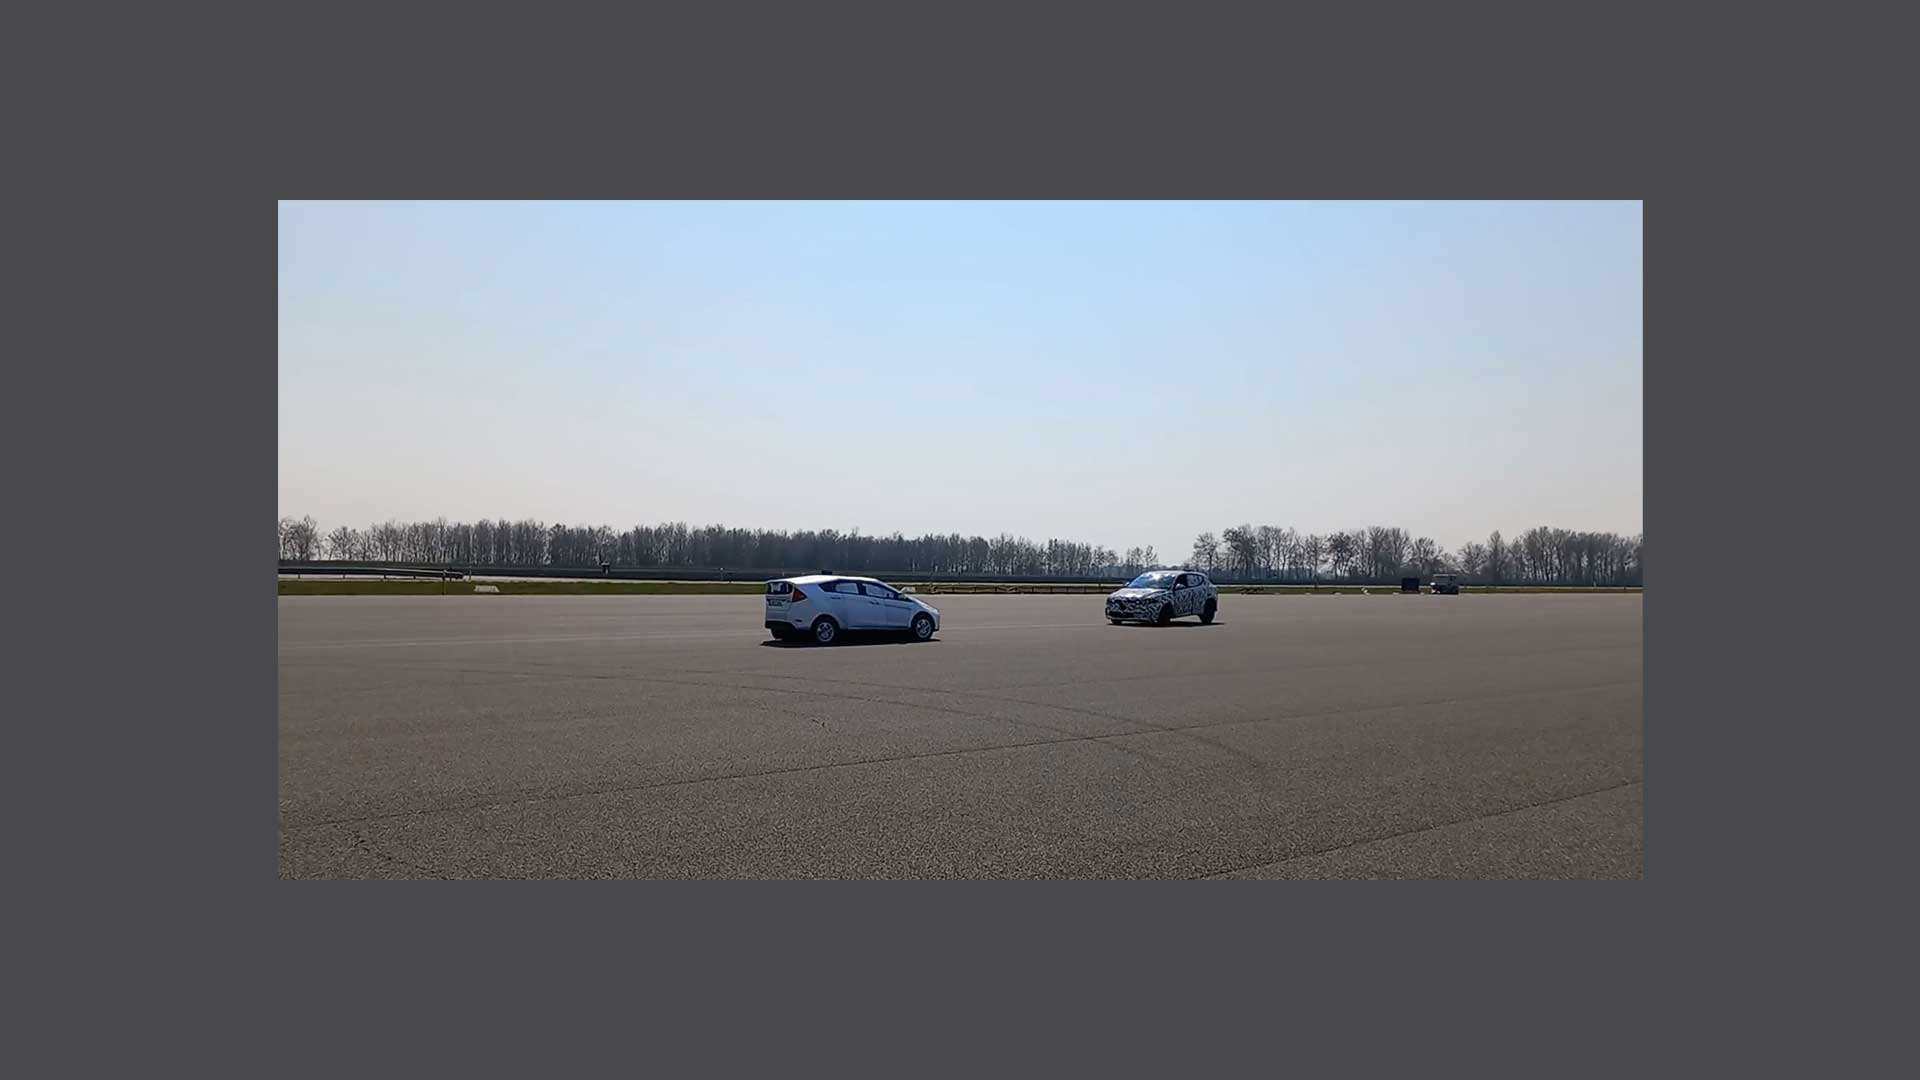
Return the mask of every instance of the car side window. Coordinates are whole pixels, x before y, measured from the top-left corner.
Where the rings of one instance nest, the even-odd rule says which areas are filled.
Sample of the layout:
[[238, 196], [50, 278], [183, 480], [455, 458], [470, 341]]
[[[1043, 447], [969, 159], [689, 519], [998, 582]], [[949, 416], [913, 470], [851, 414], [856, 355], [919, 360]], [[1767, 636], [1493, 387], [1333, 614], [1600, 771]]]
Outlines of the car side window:
[[1192, 582], [1192, 576], [1187, 574], [1182, 574], [1176, 579], [1175, 588], [1186, 588], [1191, 586]]
[[836, 581], [829, 586], [830, 591], [845, 594], [858, 594], [858, 589], [856, 583], [848, 581]]
[[860, 583], [863, 590], [867, 596], [883, 599], [897, 599], [896, 595], [888, 587], [874, 583]]

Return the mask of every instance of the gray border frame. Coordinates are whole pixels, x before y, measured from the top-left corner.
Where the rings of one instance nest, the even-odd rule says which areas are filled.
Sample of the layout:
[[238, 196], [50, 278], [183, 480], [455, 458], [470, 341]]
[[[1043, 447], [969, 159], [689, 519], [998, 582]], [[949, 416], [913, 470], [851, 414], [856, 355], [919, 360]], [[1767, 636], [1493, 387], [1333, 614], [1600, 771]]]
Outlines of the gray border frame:
[[[1777, 437], [1777, 417], [1830, 427], [1845, 446], [1857, 416], [1800, 414], [1801, 380], [1747, 376], [1804, 361], [1808, 346], [1774, 323], [1775, 260], [1756, 259], [1755, 222], [1781, 228], [1779, 258], [1817, 254], [1776, 201], [1706, 160], [1698, 82], [1721, 79], [1708, 64], [1642, 65], [1641, 33], [1706, 42], [1706, 17], [1666, 11], [1657, 25], [1571, 9], [1491, 26], [1432, 11], [1336, 36], [1276, 10], [1264, 27], [1213, 25], [1191, 11], [1106, 17], [1145, 36], [1128, 48], [1103, 24], [985, 26], [946, 8], [861, 25], [810, 49], [797, 12], [686, 33], [636, 8], [627, 27], [533, 47], [548, 13], [496, 23], [258, 13], [278, 34], [219, 46], [274, 53], [244, 65], [246, 77], [155, 106], [155, 72], [133, 63], [103, 75], [145, 145], [198, 163], [189, 179], [128, 174], [123, 159], [92, 162], [113, 188], [81, 186], [79, 217], [41, 219], [47, 268], [125, 286], [106, 312], [96, 292], [43, 312], [87, 362], [58, 372], [110, 436], [79, 447], [64, 416], [26, 414], [26, 445], [70, 450], [84, 470], [130, 481], [114, 510], [209, 523], [223, 539], [264, 530], [273, 510], [272, 199], [514, 193], [649, 197], [1203, 197], [1596, 196], [1646, 199], [1648, 273], [1647, 498], [1656, 551], [1648, 625], [1648, 881], [1632, 884], [733, 884], [273, 884], [275, 609], [264, 542], [210, 560], [198, 543], [154, 554], [196, 565], [192, 598], [41, 578], [28, 591], [78, 643], [37, 676], [85, 784], [43, 828], [46, 865], [78, 894], [53, 921], [52, 999], [122, 1012], [66, 1062], [122, 1031], [168, 1033], [158, 1045], [214, 1044], [260, 1069], [379, 1062], [400, 1068], [626, 1065], [762, 1056], [774, 1070], [871, 1054], [897, 1072], [922, 1062], [1190, 1069], [1320, 1055], [1373, 1072], [1457, 1062], [1536, 1073], [1646, 1067], [1645, 1038], [1726, 1039], [1682, 1059], [1721, 1072], [1782, 1059], [1751, 1011], [1809, 952], [1773, 937], [1764, 979], [1753, 937], [1767, 904], [1829, 883], [1774, 877], [1765, 890], [1727, 888], [1821, 837], [1770, 789], [1782, 774], [1843, 805], [1857, 778], [1797, 768], [1804, 722], [1835, 703], [1770, 677], [1781, 662], [1818, 673], [1842, 662], [1844, 640], [1754, 648], [1794, 607], [1742, 583], [1778, 574], [1719, 538], [1788, 482], [1837, 512], [1854, 492]], [[390, 66], [341, 65], [339, 49], [377, 44]], [[1840, 869], [1870, 841], [1843, 838], [1815, 868]], [[88, 997], [78, 987], [91, 962], [118, 994]], [[1861, 57], [1794, 53], [1796, 68], [1848, 65]], [[98, 622], [127, 628], [103, 666]], [[132, 190], [158, 197], [129, 211], [102, 205]], [[693, 43], [727, 46], [724, 77]], [[216, 1020], [187, 1012], [208, 993], [224, 1004]], [[1019, 63], [982, 65], [986, 45], [1011, 49]], [[955, 1052], [951, 1016], [978, 1022]], [[127, 1039], [125, 1052], [150, 1065], [154, 1044]], [[1070, 1042], [1036, 1057], [1007, 1043]], [[89, 726], [118, 719], [111, 750]], [[93, 131], [89, 97], [71, 129]]]

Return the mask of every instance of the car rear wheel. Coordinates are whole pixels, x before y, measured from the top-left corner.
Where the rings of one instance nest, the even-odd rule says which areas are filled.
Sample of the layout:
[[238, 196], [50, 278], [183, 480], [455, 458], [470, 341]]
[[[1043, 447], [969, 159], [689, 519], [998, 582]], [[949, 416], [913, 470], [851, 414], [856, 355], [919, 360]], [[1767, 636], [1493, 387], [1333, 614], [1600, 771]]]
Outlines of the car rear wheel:
[[1202, 624], [1211, 624], [1214, 620], [1217, 610], [1217, 600], [1210, 598], [1206, 602], [1200, 616]]
[[777, 626], [770, 628], [770, 632], [774, 640], [781, 641], [785, 641], [789, 640], [790, 635], [788, 630], [784, 627]]
[[913, 638], [917, 641], [926, 641], [931, 638], [933, 631], [933, 621], [931, 617], [925, 614], [919, 614], [914, 617], [911, 627]]
[[811, 631], [813, 640], [817, 643], [823, 645], [833, 644], [837, 638], [838, 627], [834, 620], [825, 616], [821, 616], [812, 625]]

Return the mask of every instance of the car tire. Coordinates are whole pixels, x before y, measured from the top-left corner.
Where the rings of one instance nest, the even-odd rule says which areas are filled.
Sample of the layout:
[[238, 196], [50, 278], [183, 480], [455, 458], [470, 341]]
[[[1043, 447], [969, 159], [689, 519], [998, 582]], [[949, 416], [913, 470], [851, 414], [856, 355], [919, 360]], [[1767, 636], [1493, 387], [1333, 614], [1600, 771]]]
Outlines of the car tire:
[[922, 642], [930, 640], [933, 633], [933, 621], [931, 617], [925, 614], [919, 614], [912, 619], [911, 633], [914, 640]]
[[1173, 605], [1171, 600], [1162, 604], [1155, 618], [1155, 624], [1159, 626], [1165, 626], [1169, 625], [1172, 619], [1172, 615]]
[[783, 627], [773, 627], [769, 629], [773, 640], [784, 642], [789, 640], [789, 631]]
[[1122, 625], [1123, 620], [1119, 618], [1109, 618], [1110, 624], [1116, 626]]
[[814, 643], [822, 645], [831, 645], [837, 641], [839, 633], [838, 624], [831, 618], [827, 616], [821, 616], [815, 620], [811, 627], [811, 635]]
[[1217, 612], [1217, 600], [1210, 598], [1206, 602], [1200, 616], [1202, 624], [1210, 624], [1213, 622]]

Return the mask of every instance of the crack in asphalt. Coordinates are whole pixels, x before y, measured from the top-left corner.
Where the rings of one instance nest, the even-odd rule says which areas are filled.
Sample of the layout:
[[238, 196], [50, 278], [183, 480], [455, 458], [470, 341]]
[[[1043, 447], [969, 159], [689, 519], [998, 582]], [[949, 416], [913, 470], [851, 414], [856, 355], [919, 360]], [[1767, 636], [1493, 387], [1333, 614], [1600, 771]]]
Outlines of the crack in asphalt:
[[1516, 807], [1405, 830], [1360, 839], [1277, 859], [1269, 859], [1204, 875], [1199, 875], [1189, 880], [1216, 880], [1249, 870], [1282, 865], [1286, 863], [1361, 846], [1419, 834], [1458, 825], [1493, 819], [1625, 788], [1644, 783], [1641, 777], [1594, 789], [1552, 798]]
[[404, 868], [431, 879], [446, 880], [445, 876], [393, 855], [383, 849], [361, 830], [352, 828], [349, 832], [349, 840], [354, 846], [364, 850], [381, 860]]
[[[564, 682], [582, 678], [603, 681], [650, 683], [698, 688], [732, 689], [745, 692], [789, 696], [796, 695], [833, 701], [855, 701], [909, 708], [1006, 723], [1011, 726], [1070, 736], [1077, 733], [1033, 721], [1013, 719], [944, 705], [804, 689], [787, 684], [771, 687], [735, 682], [674, 679], [659, 676], [618, 673], [597, 674], [534, 671], [507, 673], [517, 677]], [[500, 669], [472, 670], [437, 666], [410, 670], [480, 674], [498, 674]], [[782, 676], [764, 676], [742, 673], [691, 671], [695, 674], [733, 675], [754, 678], [782, 679]], [[850, 684], [882, 689], [893, 689], [882, 684]], [[1106, 717], [1121, 722], [1130, 722], [1118, 717]]]
[[[977, 690], [936, 688], [809, 676], [811, 681], [838, 685], [931, 694], [947, 694], [1071, 713], [1147, 729], [1133, 734], [1156, 732], [1178, 735], [1254, 765], [1259, 766], [1258, 757], [1196, 732], [1212, 725], [1167, 726], [1150, 721], [1083, 707], [1036, 701]], [[784, 686], [778, 692], [808, 693], [837, 700], [851, 700], [941, 711], [977, 718], [1001, 720], [1015, 726], [1029, 727], [1061, 735], [1078, 737], [1077, 733], [1030, 721], [1017, 721], [949, 707], [845, 694], [819, 694], [809, 691], [792, 690]], [[1199, 677], [1210, 673], [1181, 672], [1161, 675], [1128, 676], [1054, 684], [1021, 685], [987, 688], [991, 690], [1006, 689], [1055, 688], [1149, 679]], [[689, 674], [780, 680], [787, 676], [738, 671], [687, 669]], [[770, 688], [727, 682], [697, 682], [684, 685], [709, 686], [764, 692]], [[1558, 650], [1536, 650], [1519, 654], [1490, 654], [1491, 658], [1502, 659], [1552, 653], [1592, 650], [1582, 648]], [[607, 680], [630, 679], [644, 681], [654, 677], [607, 673], [579, 676]], [[1297, 668], [1291, 670], [1312, 670], [1370, 665], [1346, 663]], [[566, 679], [576, 675], [558, 673], [538, 673], [535, 677]], [[1407, 703], [1413, 705], [1447, 704], [1455, 698]], [[1498, 695], [1460, 700], [1503, 700]], [[1509, 696], [1523, 696], [1544, 691], [1521, 691]]]
[[[1120, 676], [1050, 683], [1018, 684], [975, 690], [882, 683], [808, 675], [808, 681], [889, 691], [955, 695], [1066, 712], [1182, 736], [1257, 766], [1259, 759], [1224, 743], [1193, 733], [1195, 727], [1172, 727], [1092, 709], [1029, 700], [986, 692], [996, 690], [1056, 689], [1078, 686], [1183, 678], [1213, 678], [1254, 673], [1236, 668]], [[1076, 733], [1033, 721], [1017, 720], [943, 706], [845, 694], [823, 694], [782, 685], [777, 693], [797, 693], [833, 699], [918, 708], [981, 719], [997, 720], [1019, 727], [1073, 737]], [[617, 672], [586, 673], [537, 670], [515, 673], [519, 677], [653, 682], [767, 692], [769, 688], [730, 682], [693, 682]], [[1492, 660], [1528, 659], [1537, 656], [1641, 648], [1636, 644], [1613, 646], [1579, 646], [1506, 653], [1482, 653], [1477, 659]], [[685, 669], [687, 673], [741, 679], [790, 680], [787, 674], [731, 670]], [[1378, 659], [1290, 667], [1288, 671], [1318, 671], [1377, 666]], [[481, 670], [429, 667], [410, 670], [441, 671], [464, 671], [475, 674], [496, 674], [498, 669]]]
[[[1042, 683], [1009, 684], [1005, 686], [985, 688], [991, 690], [1056, 689], [1087, 685], [1180, 678], [1265, 675], [1266, 671], [1250, 671], [1244, 668], [1190, 669], [1178, 672], [1116, 676], [1105, 678]], [[1643, 648], [1639, 643], [1613, 646], [1578, 646], [1555, 649], [1538, 649], [1506, 653], [1478, 653], [1475, 660], [1499, 660], [1528, 659], [1541, 656], [1583, 652], [1601, 652]], [[1284, 673], [1339, 670], [1354, 668], [1374, 668], [1387, 661], [1377, 658], [1369, 660], [1293, 665], [1283, 669]]]
[[[1627, 685], [1640, 685], [1642, 680], [1634, 679], [1547, 690], [1517, 692], [1473, 698], [1447, 698], [1323, 712], [1234, 719], [1171, 727], [1149, 727], [1149, 730], [1068, 737], [866, 758], [810, 765], [671, 780], [541, 796], [506, 798], [487, 796], [478, 801], [454, 805], [332, 819], [282, 826], [285, 832], [520, 805], [530, 805], [719, 782], [725, 782], [890, 763], [1077, 743], [1100, 743], [1155, 734], [1179, 734], [1198, 730], [1264, 723], [1319, 719], [1439, 705], [1488, 702], [1535, 696], [1562, 696]], [[979, 716], [948, 708], [945, 712]], [[707, 683], [689, 683], [695, 686], [716, 685]]]
[[[1018, 683], [968, 690], [832, 678], [809, 673], [804, 676], [808, 681], [927, 693], [983, 694], [995, 690], [1056, 689], [1090, 685], [1189, 678], [1210, 678], [1269, 674], [1242, 668], [1188, 669], [1175, 672], [1105, 676], [1096, 678], [1037, 683]], [[1485, 652], [1476, 654], [1475, 660], [1495, 661], [1531, 659], [1537, 657], [1576, 653], [1639, 650], [1644, 647], [1638, 643], [1615, 645], [1586, 645], [1507, 652]], [[1383, 661], [1377, 657], [1366, 660], [1294, 665], [1284, 669], [1286, 673], [1378, 667]], [[687, 668], [682, 671], [692, 674], [785, 680], [795, 677], [790, 673]], [[549, 668], [533, 673], [546, 677], [610, 679], [650, 677], [617, 672], [582, 672]], [[470, 669], [418, 666], [401, 669], [427, 671], [469, 671], [476, 674], [495, 674], [499, 669], [474, 670]]]

